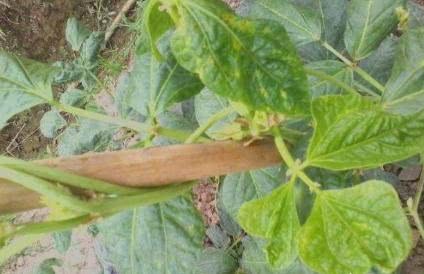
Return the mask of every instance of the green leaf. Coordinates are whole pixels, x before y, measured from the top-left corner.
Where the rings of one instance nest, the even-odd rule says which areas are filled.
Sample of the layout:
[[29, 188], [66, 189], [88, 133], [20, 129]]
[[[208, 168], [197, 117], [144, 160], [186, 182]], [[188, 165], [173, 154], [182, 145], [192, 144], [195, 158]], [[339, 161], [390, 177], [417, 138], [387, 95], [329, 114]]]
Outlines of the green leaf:
[[283, 24], [293, 42], [298, 46], [320, 40], [321, 36], [321, 19], [318, 12], [316, 12], [312, 9], [302, 8], [292, 4], [287, 0], [273, 1], [275, 0], [247, 0], [247, 4], [249, 5], [249, 11], [248, 16], [250, 17], [262, 19], [271, 19]]
[[313, 274], [314, 272], [310, 271], [304, 264], [297, 260], [291, 265], [287, 267], [281, 268], [273, 268], [269, 263], [263, 250], [264, 244], [261, 240], [245, 237], [242, 242], [244, 247], [244, 250], [241, 261], [241, 265], [242, 269], [246, 271], [246, 274]]
[[196, 0], [184, 0], [176, 2], [180, 18], [171, 42], [172, 51], [180, 64], [190, 71], [197, 73], [204, 84], [212, 91], [231, 100], [243, 103], [256, 110], [271, 111], [285, 113], [293, 115], [303, 115], [309, 113], [309, 101], [306, 78], [301, 62], [283, 26], [274, 21], [262, 20], [249, 20], [237, 17], [222, 1]]
[[173, 22], [170, 16], [165, 12], [160, 10], [162, 4], [157, 0], [149, 0], [144, 10], [143, 15], [143, 27], [144, 33], [149, 44], [153, 54], [155, 58], [159, 60], [163, 58], [161, 53], [157, 46], [157, 43], [160, 39], [167, 31], [173, 27]]
[[61, 232], [56, 232], [52, 234], [52, 235], [54, 242], [55, 249], [60, 253], [63, 254], [68, 250], [71, 244], [72, 232], [73, 231], [65, 231]]
[[67, 124], [66, 120], [63, 118], [57, 110], [53, 110], [46, 112], [43, 116], [40, 122], [40, 130], [43, 135], [48, 138], [55, 138], [61, 129], [65, 127]]
[[58, 138], [58, 144], [57, 151], [60, 156], [66, 156], [82, 154], [91, 151], [104, 151], [110, 144], [115, 128], [109, 124], [99, 122], [88, 119], [79, 119], [78, 124], [74, 124], [68, 127]]
[[146, 53], [140, 56], [136, 55], [134, 67], [129, 75], [127, 89], [121, 89], [125, 94], [122, 98], [128, 106], [145, 116], [155, 117], [166, 110], [175, 103], [180, 102], [189, 98], [200, 92], [203, 86], [201, 82], [197, 79], [195, 75], [187, 71], [177, 64], [168, 51], [167, 57], [167, 61], [162, 63], [156, 60], [151, 53]]
[[166, 273], [170, 274], [195, 273], [194, 268], [203, 249], [203, 243], [204, 231], [202, 219], [193, 205], [192, 199], [185, 197], [180, 197], [168, 202], [148, 207], [131, 210], [112, 217], [98, 225], [100, 233], [98, 237], [106, 249], [108, 256], [107, 260], [113, 263], [119, 273], [135, 273], [144, 274]]
[[228, 236], [223, 229], [219, 228], [221, 227], [217, 225], [212, 225], [206, 230], [206, 234], [210, 241], [212, 242], [213, 246], [219, 249], [223, 249], [228, 248], [231, 242], [231, 240]]
[[98, 52], [99, 54], [101, 48], [104, 44], [104, 40], [105, 36], [103, 32], [94, 32], [90, 34], [90, 35], [84, 42], [82, 45], [80, 55], [83, 62], [87, 64], [87, 67], [96, 64], [98, 57]]
[[[359, 65], [363, 69], [367, 72], [378, 81], [381, 83], [386, 83], [388, 80], [394, 63], [396, 48], [398, 43], [398, 39], [394, 36], [390, 36], [384, 40], [377, 49], [366, 58], [361, 61]], [[362, 84], [366, 85], [371, 88], [374, 88], [362, 79], [358, 79]]]
[[402, 160], [421, 152], [424, 144], [424, 112], [409, 116], [399, 116], [386, 113], [379, 104], [365, 97], [355, 96], [325, 96], [316, 99], [312, 104], [312, 112], [315, 123], [314, 135], [308, 149], [307, 161], [310, 165], [335, 170], [341, 170], [370, 167], [377, 167], [384, 164]]
[[296, 209], [294, 182], [283, 185], [265, 197], [245, 203], [240, 209], [238, 216], [238, 220], [243, 229], [250, 235], [260, 237], [266, 239], [268, 243], [265, 249], [268, 261], [275, 267], [286, 267], [292, 264], [298, 255], [296, 243], [296, 236], [300, 226], [299, 220]]
[[76, 18], [73, 17], [68, 19], [66, 27], [66, 31], [65, 34], [67, 42], [70, 44], [71, 48], [75, 51], [79, 51], [84, 41], [89, 37], [91, 33], [84, 25], [79, 22]]
[[[195, 115], [198, 122], [201, 125], [207, 122], [210, 117], [228, 107], [230, 104], [226, 98], [217, 95], [209, 90], [210, 89], [204, 88], [195, 98]], [[231, 114], [226, 117], [215, 124], [206, 131], [206, 134], [210, 137], [216, 140], [223, 140], [231, 138], [235, 134], [239, 134], [239, 128], [235, 127], [233, 123], [237, 116], [236, 114]]]
[[397, 7], [406, 7], [406, 0], [387, 0], [383, 1], [373, 0], [351, 0], [347, 9], [348, 15], [347, 24], [345, 34], [345, 41], [346, 47], [349, 53], [354, 60], [360, 60], [365, 58], [375, 50], [380, 44], [396, 27], [398, 23], [396, 12]]
[[352, 188], [339, 190], [323, 191], [318, 194], [310, 217], [299, 233], [299, 250], [301, 258], [306, 264], [319, 273], [332, 274], [346, 273], [359, 274], [366, 273], [374, 266], [386, 272], [394, 271], [399, 264], [408, 256], [412, 243], [412, 239], [410, 227], [402, 208], [396, 192], [389, 184], [381, 181], [369, 181]]
[[390, 79], [387, 84], [383, 96], [383, 100], [385, 105], [385, 109], [391, 113], [405, 115], [416, 113], [424, 109], [424, 27], [417, 29], [409, 30], [401, 37], [398, 48], [395, 62]]
[[73, 106], [78, 107], [82, 107], [86, 104], [88, 100], [88, 96], [87, 92], [79, 89], [70, 88], [65, 91], [65, 92], [61, 94], [60, 98], [60, 102], [61, 104]]
[[[353, 70], [348, 66], [338, 61], [328, 60], [324, 61], [320, 61], [314, 62], [307, 64], [307, 67], [311, 69], [323, 72], [345, 83], [350, 86], [354, 85], [353, 84]], [[314, 98], [325, 95], [338, 94], [345, 92], [346, 91], [326, 80], [319, 79], [313, 76], [309, 76], [309, 81], [311, 96]]]
[[10, 54], [0, 50], [0, 130], [6, 125], [8, 119], [21, 112], [32, 107], [46, 102], [52, 99], [52, 91], [51, 86], [56, 69], [50, 66]]
[[53, 267], [58, 267], [62, 266], [63, 263], [62, 260], [55, 258], [50, 258], [45, 260], [38, 266], [38, 267], [35, 272], [35, 274], [55, 274], [55, 272]]
[[279, 186], [283, 181], [279, 167], [273, 167], [252, 171], [233, 174], [226, 176], [220, 190], [220, 196], [225, 210], [232, 218], [236, 219], [239, 210], [242, 204], [251, 200], [263, 197]]
[[204, 251], [201, 255], [196, 266], [197, 269], [195, 273], [198, 274], [234, 274], [238, 267], [237, 261], [226, 250], [220, 249], [209, 248]]

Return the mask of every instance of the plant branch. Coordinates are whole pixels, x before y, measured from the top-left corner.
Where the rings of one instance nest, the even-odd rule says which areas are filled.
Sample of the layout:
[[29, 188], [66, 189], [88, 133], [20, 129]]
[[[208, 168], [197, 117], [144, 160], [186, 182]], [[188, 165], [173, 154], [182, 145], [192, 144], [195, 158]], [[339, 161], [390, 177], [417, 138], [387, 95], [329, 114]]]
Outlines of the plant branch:
[[342, 81], [326, 73], [319, 71], [307, 68], [306, 66], [305, 68], [305, 72], [310, 75], [314, 76], [320, 79], [328, 81], [341, 88], [353, 94], [357, 95], [358, 93], [358, 91], [354, 89]]
[[197, 141], [201, 136], [203, 134], [210, 128], [215, 124], [233, 112], [235, 110], [231, 107], [227, 107], [211, 116], [205, 123], [198, 128], [185, 140], [185, 144], [191, 144]]
[[141, 123], [135, 121], [122, 119], [110, 116], [95, 112], [89, 111], [83, 109], [70, 106], [61, 104], [57, 102], [48, 102], [53, 106], [61, 111], [63, 111], [77, 116], [86, 118], [98, 121], [115, 125], [132, 129], [138, 132], [145, 131], [149, 129], [148, 125]]
[[273, 126], [272, 131], [275, 141], [277, 148], [281, 156], [289, 168], [290, 172], [291, 172], [292, 176], [297, 176], [309, 187], [312, 192], [320, 192], [320, 184], [313, 181], [305, 174], [302, 170], [308, 166], [305, 163], [301, 165], [295, 162], [286, 145], [282, 136], [279, 128]]
[[383, 93], [385, 89], [383, 85], [381, 84], [365, 71], [358, 66], [335, 49], [329, 44], [325, 41], [321, 43], [323, 47], [324, 47], [332, 53], [347, 65], [349, 66], [365, 80], [368, 82], [380, 91], [380, 93]]

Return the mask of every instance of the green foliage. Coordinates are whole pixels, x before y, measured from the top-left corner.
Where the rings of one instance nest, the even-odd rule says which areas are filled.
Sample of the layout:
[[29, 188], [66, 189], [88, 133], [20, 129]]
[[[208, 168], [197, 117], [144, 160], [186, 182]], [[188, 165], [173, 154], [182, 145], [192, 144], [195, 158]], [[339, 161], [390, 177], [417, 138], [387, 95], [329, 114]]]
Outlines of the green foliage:
[[369, 181], [349, 189], [324, 191], [317, 194], [317, 198], [310, 216], [299, 234], [299, 250], [301, 258], [313, 269], [321, 273], [367, 273], [373, 265], [385, 272], [393, 271], [407, 256], [412, 244], [412, 237], [409, 229], [409, 225], [401, 207], [397, 194], [391, 186], [381, 181]]
[[177, 60], [181, 65], [190, 71], [197, 73], [206, 87], [220, 95], [235, 101], [241, 102], [256, 110], [273, 111], [295, 115], [308, 114], [308, 101], [306, 77], [295, 49], [289, 41], [288, 35], [282, 26], [272, 21], [240, 19], [223, 4], [219, 4], [219, 2], [184, 0], [175, 5], [179, 13], [177, 28], [172, 38], [171, 46]]
[[70, 248], [72, 236], [72, 231], [63, 231], [61, 232], [57, 232], [53, 233], [54, 246], [56, 250], [63, 254]]
[[10, 54], [0, 50], [0, 129], [7, 125], [7, 120], [16, 114], [37, 105], [45, 103], [52, 99], [52, 92], [51, 85], [55, 73], [55, 69], [45, 64], [40, 63]]
[[[52, 107], [39, 126], [45, 135], [58, 138], [58, 155], [73, 155], [87, 152], [120, 149], [134, 143], [136, 148], [183, 143], [238, 140], [248, 145], [259, 139], [273, 138], [284, 163], [284, 167], [273, 167], [227, 175], [216, 180], [221, 182], [216, 204], [221, 223], [206, 230], [187, 192], [191, 183], [152, 189], [130, 189], [25, 164], [4, 157], [0, 158], [0, 178], [13, 180], [51, 199], [50, 205], [57, 210], [49, 217], [53, 221], [4, 232], [0, 240], [4, 243], [14, 235], [40, 231], [65, 231], [99, 217], [107, 218], [97, 225], [102, 262], [110, 262], [119, 273], [217, 273], [288, 274], [306, 273], [351, 273], [366, 274], [372, 271], [387, 273], [395, 271], [411, 249], [411, 230], [393, 186], [398, 183], [397, 177], [384, 171], [383, 165], [412, 159], [424, 152], [423, 31], [420, 9], [410, 3], [409, 24], [404, 0], [375, 1], [371, 0], [246, 0], [240, 17], [219, 0], [150, 0], [145, 3], [139, 26], [142, 39], [135, 53], [131, 71], [120, 76], [115, 94], [116, 116], [107, 115], [93, 101], [96, 82], [97, 56], [103, 44], [103, 34], [89, 31], [74, 19], [68, 20], [67, 40], [78, 56], [72, 63], [59, 63], [60, 73], [49, 66], [0, 52], [0, 128], [16, 113], [42, 103], [49, 103]], [[58, 101], [53, 99], [51, 84], [54, 74], [57, 84], [76, 80], [79, 85], [64, 92]], [[64, 241], [60, 249], [65, 251], [69, 241], [69, 233], [54, 234]], [[93, 200], [71, 191], [71, 186], [83, 189]], [[58, 111], [73, 114], [69, 127]], [[212, 242], [215, 248], [204, 249], [204, 236]]]
[[363, 0], [351, 0], [348, 6], [347, 13], [348, 11], [347, 25], [345, 35], [345, 42], [347, 50], [354, 60], [360, 60], [366, 57], [377, 48], [380, 43], [386, 38], [388, 34], [394, 30], [398, 23], [396, 9], [406, 5], [406, 0], [389, 0], [385, 1]]
[[395, 63], [383, 97], [387, 111], [396, 114], [407, 115], [417, 113], [424, 109], [424, 27], [421, 28], [410, 30], [401, 37], [397, 50]]
[[411, 116], [397, 116], [384, 112], [383, 108], [375, 102], [367, 98], [358, 96], [327, 96], [316, 99], [312, 104], [312, 111], [316, 126], [315, 131], [308, 150], [308, 163], [314, 166], [337, 170], [371, 167], [376, 167], [388, 163], [402, 160], [410, 157], [421, 151], [424, 141], [422, 133], [424, 129], [424, 112]]
[[107, 259], [113, 262], [119, 273], [138, 273], [142, 274], [161, 273], [196, 273], [194, 267], [202, 250], [204, 229], [202, 220], [194, 207], [191, 199], [187, 197], [181, 197], [168, 202], [145, 208], [139, 208], [119, 214], [98, 225], [102, 242], [107, 249]]

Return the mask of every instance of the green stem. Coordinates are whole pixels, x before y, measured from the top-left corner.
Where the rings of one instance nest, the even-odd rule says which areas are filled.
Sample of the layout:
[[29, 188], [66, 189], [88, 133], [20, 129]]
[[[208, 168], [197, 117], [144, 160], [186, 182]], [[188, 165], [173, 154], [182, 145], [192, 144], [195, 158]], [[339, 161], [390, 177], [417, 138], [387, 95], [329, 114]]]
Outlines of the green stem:
[[29, 235], [27, 236], [23, 236], [13, 241], [13, 244], [9, 245], [6, 246], [0, 249], [0, 265], [2, 265], [10, 258], [15, 255], [19, 253], [26, 248], [42, 238], [42, 235]]
[[115, 125], [128, 128], [139, 132], [146, 131], [150, 128], [146, 124], [137, 122], [135, 121], [122, 119], [115, 117], [110, 116], [95, 112], [89, 111], [71, 106], [61, 104], [55, 101], [48, 104], [50, 104], [59, 110], [65, 112], [72, 114], [76, 116], [82, 117], [98, 121]]
[[233, 112], [235, 110], [231, 107], [227, 107], [211, 116], [207, 121], [198, 128], [185, 140], [185, 144], [190, 144], [196, 142], [201, 136], [203, 134], [210, 128], [215, 124]]
[[121, 211], [138, 207], [147, 206], [158, 203], [162, 202], [167, 201], [183, 194], [190, 190], [196, 183], [195, 181], [191, 182], [183, 183], [156, 188], [152, 188], [149, 192], [135, 195], [121, 197], [112, 199], [108, 199], [103, 201], [94, 201], [92, 204], [95, 212], [103, 216], [117, 213]]
[[319, 190], [320, 185], [309, 178], [302, 170], [308, 166], [305, 164], [300, 165], [296, 163], [285, 144], [284, 140], [278, 127], [273, 127], [272, 131], [275, 141], [277, 148], [284, 161], [287, 165], [292, 173], [292, 176], [297, 176], [309, 187], [311, 191], [316, 193], [321, 191]]
[[15, 169], [40, 178], [55, 182], [59, 182], [66, 185], [107, 194], [124, 195], [129, 194], [133, 194], [140, 189], [121, 186], [109, 183], [104, 181], [81, 176], [70, 173], [38, 164], [2, 156], [0, 156], [0, 165]]
[[78, 198], [74, 197], [67, 189], [63, 187], [57, 186], [49, 182], [31, 175], [8, 168], [0, 166], [0, 178], [16, 183], [24, 187], [40, 194], [48, 199], [56, 202], [70, 209], [78, 212], [82, 212], [89, 213], [93, 211], [87, 202], [83, 201]]
[[[159, 126], [153, 131], [158, 135], [159, 135], [173, 139], [182, 143], [184, 143], [191, 135], [191, 134], [185, 131], [178, 130], [166, 128]], [[203, 137], [198, 138], [198, 139], [201, 143], [205, 143], [210, 141], [210, 139]]]
[[369, 74], [343, 55], [331, 46], [331, 45], [324, 41], [324, 42], [321, 43], [325, 48], [331, 52], [347, 65], [349, 66], [365, 80], [375, 87], [378, 90], [382, 93], [384, 92], [385, 87], [381, 84], [371, 76]]
[[355, 95], [359, 94], [358, 93], [358, 91], [357, 91], [345, 83], [338, 79], [334, 77], [323, 72], [307, 68], [306, 66], [305, 69], [304, 67], [306, 73], [316, 77], [320, 79], [328, 81], [341, 88]]

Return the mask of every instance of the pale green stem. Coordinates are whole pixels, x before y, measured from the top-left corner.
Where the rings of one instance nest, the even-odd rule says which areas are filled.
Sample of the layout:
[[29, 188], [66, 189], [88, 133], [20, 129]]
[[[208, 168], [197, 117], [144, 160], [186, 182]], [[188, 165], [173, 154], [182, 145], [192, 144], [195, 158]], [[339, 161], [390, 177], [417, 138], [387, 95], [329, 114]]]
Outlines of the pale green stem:
[[14, 240], [12, 244], [6, 246], [0, 249], [0, 265], [3, 265], [8, 259], [17, 254], [26, 248], [42, 238], [44, 236], [40, 235], [29, 235], [27, 236], [23, 236], [18, 239]]
[[201, 136], [203, 134], [210, 128], [215, 124], [233, 112], [235, 111], [232, 107], [228, 107], [211, 116], [207, 121], [198, 128], [185, 140], [185, 144], [190, 144], [196, 142]]
[[59, 110], [65, 112], [72, 114], [76, 116], [82, 117], [102, 122], [132, 129], [138, 132], [145, 131], [149, 130], [149, 126], [143, 123], [140, 123], [135, 121], [122, 119], [94, 112], [71, 106], [61, 104], [57, 102], [48, 102], [53, 106]]
[[26, 188], [38, 193], [43, 196], [50, 200], [54, 201], [65, 206], [70, 209], [79, 212], [83, 212], [88, 213], [92, 212], [92, 208], [86, 202], [79, 199], [75, 197], [63, 187], [57, 186], [49, 182], [31, 175], [8, 168], [0, 166], [0, 178], [16, 183]]
[[349, 66], [365, 80], [375, 87], [376, 88], [382, 93], [383, 93], [385, 89], [383, 85], [381, 84], [371, 76], [369, 74], [343, 55], [326, 42], [322, 42], [321, 44], [328, 50], [331, 52], [342, 61], [347, 65]]
[[[158, 135], [159, 135], [173, 139], [182, 143], [183, 143], [189, 138], [191, 134], [185, 131], [178, 130], [166, 128], [159, 126], [154, 129], [154, 132]], [[201, 143], [205, 143], [210, 141], [210, 139], [203, 137], [198, 138], [198, 139]]]
[[135, 188], [126, 187], [109, 183], [101, 180], [81, 176], [53, 168], [34, 163], [29, 162], [7, 157], [0, 156], [0, 165], [12, 168], [12, 169], [19, 170], [31, 175], [54, 182], [59, 182], [66, 185], [107, 194], [121, 195], [132, 194], [143, 190]]
[[298, 176], [310, 189], [312, 191], [316, 193], [320, 192], [320, 185], [309, 178], [302, 170], [304, 168], [308, 165], [298, 165], [293, 158], [288, 149], [285, 143], [280, 131], [278, 127], [273, 127], [272, 131], [278, 151], [292, 173], [292, 176]]
[[330, 75], [323, 72], [307, 68], [306, 66], [305, 68], [305, 72], [310, 75], [314, 76], [320, 79], [325, 80], [332, 83], [337, 86], [355, 95], [359, 94], [358, 93], [358, 91], [357, 91], [342, 81]]

